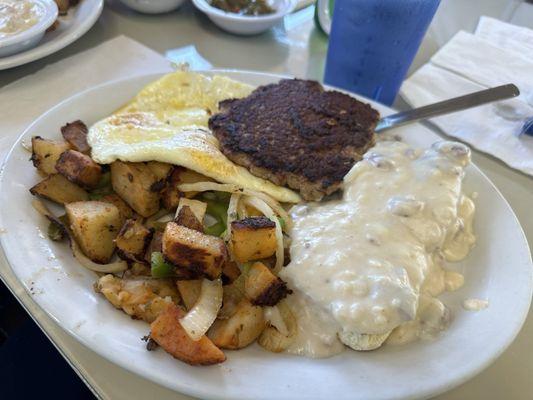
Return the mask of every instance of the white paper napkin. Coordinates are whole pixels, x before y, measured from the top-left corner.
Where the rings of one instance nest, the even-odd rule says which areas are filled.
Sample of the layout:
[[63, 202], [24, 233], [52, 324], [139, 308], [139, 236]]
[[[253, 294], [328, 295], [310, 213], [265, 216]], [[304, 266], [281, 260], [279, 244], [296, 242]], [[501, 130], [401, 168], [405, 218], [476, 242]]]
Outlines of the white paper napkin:
[[440, 50], [431, 58], [431, 63], [454, 72], [482, 85], [490, 87], [512, 82], [518, 86], [523, 94], [530, 94], [533, 90], [533, 61], [518, 52], [497, 46], [487, 40], [461, 30]]
[[487, 88], [513, 82], [519, 87], [521, 94], [518, 98], [491, 104], [436, 118], [430, 120], [447, 134], [464, 141], [476, 148], [500, 159], [512, 167], [533, 176], [533, 138], [525, 135], [518, 136], [526, 118], [533, 117], [533, 64], [532, 51], [528, 49], [533, 43], [533, 31], [518, 27], [489, 18], [482, 17], [475, 35], [464, 32], [460, 32], [432, 57], [429, 63], [425, 65], [404, 82], [401, 89], [401, 95], [411, 106], [418, 107]]
[[533, 59], [533, 30], [523, 27], [516, 26], [490, 17], [482, 16], [475, 31], [475, 35], [490, 42], [494, 45], [508, 50], [516, 52], [527, 58]]
[[27, 76], [0, 89], [0, 127], [1, 131], [0, 140], [0, 157], [3, 158], [15, 140], [29, 124], [43, 113], [61, 101], [81, 91], [109, 81], [152, 73], [172, 71], [170, 62], [158, 53], [125, 36], [119, 36], [90, 49], [49, 65], [32, 75]]

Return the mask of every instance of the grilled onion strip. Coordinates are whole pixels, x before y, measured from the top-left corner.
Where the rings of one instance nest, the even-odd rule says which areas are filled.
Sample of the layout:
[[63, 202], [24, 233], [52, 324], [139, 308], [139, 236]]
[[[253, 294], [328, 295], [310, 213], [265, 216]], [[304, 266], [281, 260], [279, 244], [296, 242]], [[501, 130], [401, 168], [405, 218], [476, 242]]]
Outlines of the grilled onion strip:
[[195, 304], [184, 317], [180, 319], [180, 324], [192, 340], [197, 341], [201, 339], [214, 322], [222, 305], [223, 291], [221, 279], [213, 280], [203, 279], [201, 288], [201, 292], [199, 297]]
[[257, 198], [263, 201], [280, 217], [284, 219], [288, 228], [292, 227], [292, 221], [290, 217], [283, 207], [275, 200], [263, 193], [243, 188], [233, 184], [221, 184], [213, 182], [200, 182], [196, 183], [178, 184], [178, 189], [183, 192], [191, 192], [218, 191], [239, 194]]

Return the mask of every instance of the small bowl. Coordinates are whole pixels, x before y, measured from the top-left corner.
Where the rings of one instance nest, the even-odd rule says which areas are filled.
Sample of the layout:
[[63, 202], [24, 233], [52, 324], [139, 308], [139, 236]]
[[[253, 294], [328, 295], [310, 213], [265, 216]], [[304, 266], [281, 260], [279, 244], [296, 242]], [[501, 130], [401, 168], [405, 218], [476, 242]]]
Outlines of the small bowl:
[[147, 14], [155, 14], [166, 13], [174, 10], [178, 8], [183, 4], [185, 0], [119, 0], [124, 4], [130, 8], [136, 11]]
[[28, 29], [8, 37], [0, 39], [0, 57], [6, 57], [26, 50], [36, 46], [39, 41], [43, 38], [46, 30], [54, 23], [58, 16], [58, 7], [54, 0], [34, 0], [32, 1], [41, 5], [42, 5], [45, 11], [42, 17], [37, 23]]
[[271, 28], [294, 10], [297, 4], [297, 0], [271, 0], [270, 5], [275, 11], [275, 13], [258, 16], [252, 16], [240, 15], [235, 13], [227, 12], [212, 6], [205, 0], [192, 0], [195, 7], [207, 15], [210, 20], [222, 29], [235, 34], [242, 35], [254, 35], [265, 31]]

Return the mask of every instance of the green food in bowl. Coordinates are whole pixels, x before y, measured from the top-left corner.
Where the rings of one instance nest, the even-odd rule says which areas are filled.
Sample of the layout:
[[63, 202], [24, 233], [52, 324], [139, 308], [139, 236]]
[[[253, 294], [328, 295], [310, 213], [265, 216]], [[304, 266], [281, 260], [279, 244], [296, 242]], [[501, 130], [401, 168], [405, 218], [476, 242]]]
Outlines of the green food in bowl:
[[211, 0], [210, 5], [217, 8], [227, 12], [230, 12], [242, 15], [255, 16], [275, 13], [275, 10], [267, 4], [265, 0]]

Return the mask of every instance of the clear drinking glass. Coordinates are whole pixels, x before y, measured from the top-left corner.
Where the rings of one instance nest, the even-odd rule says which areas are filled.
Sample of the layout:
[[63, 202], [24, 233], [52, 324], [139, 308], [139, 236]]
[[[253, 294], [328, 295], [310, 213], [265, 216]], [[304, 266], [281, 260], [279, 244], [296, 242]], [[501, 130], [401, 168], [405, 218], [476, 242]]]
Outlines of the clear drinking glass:
[[431, 21], [441, 0], [336, 0], [335, 5], [329, 43], [324, 82], [362, 95], [391, 106], [395, 98]]

